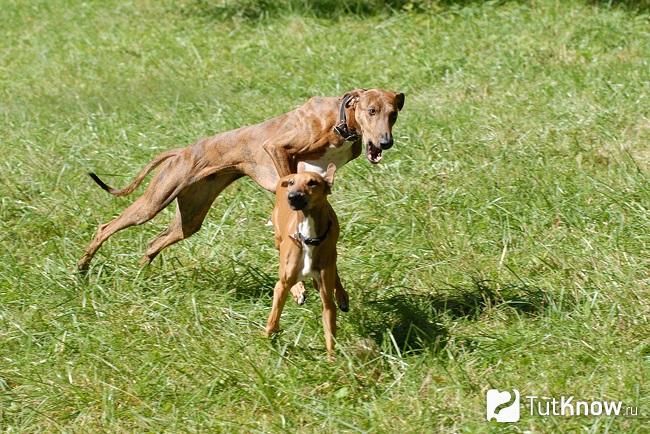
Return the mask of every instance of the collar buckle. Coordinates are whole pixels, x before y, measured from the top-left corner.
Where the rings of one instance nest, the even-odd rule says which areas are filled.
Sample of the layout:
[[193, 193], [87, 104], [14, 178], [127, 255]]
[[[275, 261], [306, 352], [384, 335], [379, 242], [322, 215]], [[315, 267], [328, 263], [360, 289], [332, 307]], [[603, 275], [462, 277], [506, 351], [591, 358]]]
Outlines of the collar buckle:
[[335, 126], [334, 129], [343, 139], [347, 141], [351, 141], [356, 139], [360, 136], [355, 132], [351, 132], [348, 127], [344, 120], [341, 124]]
[[343, 99], [340, 106], [339, 113], [339, 121], [337, 125], [333, 128], [335, 132], [339, 134], [345, 141], [352, 141], [357, 139], [360, 135], [355, 131], [351, 131], [347, 124], [346, 113], [345, 111], [346, 105], [354, 96], [347, 94]]

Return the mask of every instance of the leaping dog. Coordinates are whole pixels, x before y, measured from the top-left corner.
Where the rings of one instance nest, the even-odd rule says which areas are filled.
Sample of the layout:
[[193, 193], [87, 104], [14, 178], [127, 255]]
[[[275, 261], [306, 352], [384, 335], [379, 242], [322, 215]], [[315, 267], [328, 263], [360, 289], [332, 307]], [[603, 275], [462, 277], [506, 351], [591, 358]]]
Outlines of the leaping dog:
[[[94, 174], [89, 174], [98, 185], [115, 196], [125, 196], [131, 193], [140, 185], [147, 174], [157, 166], [162, 166], [143, 194], [113, 220], [100, 226], [94, 238], [77, 264], [79, 270], [84, 271], [101, 245], [113, 234], [128, 227], [145, 223], [176, 199], [177, 212], [170, 226], [150, 242], [142, 262], [149, 263], [166, 247], [190, 236], [199, 230], [213, 201], [232, 182], [246, 175], [267, 190], [274, 192], [279, 179], [296, 172], [298, 163], [302, 162], [306, 170], [325, 175], [328, 164], [333, 163], [339, 168], [361, 154], [363, 141], [367, 160], [375, 165], [382, 159], [382, 151], [390, 148], [393, 144], [392, 128], [404, 103], [404, 94], [375, 89], [358, 89], [347, 93], [342, 97], [312, 97], [303, 105], [294, 110], [261, 123], [218, 134], [214, 137], [203, 139], [189, 146], [161, 153], [148, 163], [128, 186], [120, 190], [110, 187]], [[342, 302], [343, 298], [337, 292], [337, 301]]]

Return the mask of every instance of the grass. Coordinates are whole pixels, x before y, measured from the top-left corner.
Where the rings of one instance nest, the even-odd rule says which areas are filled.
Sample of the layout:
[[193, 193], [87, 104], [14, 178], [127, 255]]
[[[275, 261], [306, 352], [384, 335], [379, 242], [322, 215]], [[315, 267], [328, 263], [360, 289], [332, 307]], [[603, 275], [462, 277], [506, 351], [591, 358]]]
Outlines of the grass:
[[[643, 3], [567, 1], [435, 2], [305, 2], [111, 1], [99, 2], [3, 0], [0, 10], [0, 387], [0, 432], [172, 431], [273, 432], [647, 432], [650, 409], [650, 199], [648, 176], [650, 169], [650, 17]], [[200, 233], [166, 251], [146, 270], [136, 264], [146, 244], [172, 218], [172, 206], [149, 224], [117, 234], [100, 250], [86, 280], [74, 274], [74, 265], [97, 226], [119, 213], [133, 198], [114, 199], [97, 188], [84, 173], [93, 169], [112, 184], [124, 185], [155, 153], [286, 111], [313, 95], [336, 95], [362, 85], [405, 91], [407, 103], [395, 129], [396, 143], [377, 168], [358, 158], [339, 172], [331, 200], [342, 224], [339, 269], [352, 298], [351, 313], [339, 315], [338, 361], [325, 361], [319, 303], [313, 293], [304, 308], [289, 304], [283, 316], [283, 334], [270, 341], [261, 337], [277, 266], [271, 231], [266, 225], [273, 198], [248, 180], [238, 181], [218, 199]], [[485, 423], [485, 391], [490, 388], [517, 388], [524, 394], [614, 400], [639, 408], [640, 417], [540, 417], [523, 413], [519, 424]]]

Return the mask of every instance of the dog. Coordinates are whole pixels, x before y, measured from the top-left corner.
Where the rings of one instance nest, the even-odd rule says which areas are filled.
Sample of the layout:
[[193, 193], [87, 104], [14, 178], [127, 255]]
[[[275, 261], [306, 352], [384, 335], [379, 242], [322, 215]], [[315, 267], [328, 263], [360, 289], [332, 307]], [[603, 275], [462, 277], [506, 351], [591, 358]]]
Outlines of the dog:
[[404, 104], [404, 94], [376, 89], [356, 89], [340, 97], [313, 97], [295, 110], [255, 125], [244, 127], [201, 140], [184, 148], [175, 149], [159, 154], [144, 167], [130, 185], [120, 190], [108, 186], [94, 173], [88, 174], [100, 187], [116, 196], [127, 196], [139, 186], [150, 171], [161, 166], [144, 193], [113, 220], [100, 226], [77, 265], [79, 271], [86, 271], [95, 253], [108, 238], [120, 230], [147, 222], [175, 199], [177, 203], [176, 215], [169, 227], [150, 242], [141, 263], [148, 264], [165, 248], [196, 233], [200, 228], [214, 200], [231, 183], [244, 176], [248, 176], [266, 190], [274, 192], [279, 179], [296, 172], [298, 163], [303, 162], [306, 170], [324, 174], [330, 162], [340, 167], [360, 155], [364, 143], [368, 162], [378, 164], [382, 157], [382, 151], [391, 148], [393, 144], [392, 129]]
[[338, 283], [336, 263], [337, 255], [336, 246], [340, 230], [336, 214], [326, 198], [331, 192], [336, 166], [330, 162], [323, 177], [318, 172], [302, 171], [299, 166], [298, 173], [287, 176], [280, 180], [276, 189], [276, 200], [272, 215], [275, 234], [275, 244], [279, 252], [279, 279], [274, 289], [272, 308], [266, 325], [266, 335], [270, 336], [279, 330], [280, 317], [289, 291], [294, 291], [295, 285], [311, 277], [315, 288], [320, 294], [323, 305], [322, 317], [327, 352], [330, 359], [334, 357], [334, 338], [336, 331], [336, 308], [333, 297]]

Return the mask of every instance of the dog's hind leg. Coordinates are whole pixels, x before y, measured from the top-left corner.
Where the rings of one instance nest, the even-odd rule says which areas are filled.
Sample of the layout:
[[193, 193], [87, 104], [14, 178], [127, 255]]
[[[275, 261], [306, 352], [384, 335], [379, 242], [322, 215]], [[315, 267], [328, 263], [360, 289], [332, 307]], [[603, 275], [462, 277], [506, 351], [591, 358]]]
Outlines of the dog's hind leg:
[[167, 229], [162, 232], [149, 243], [147, 250], [141, 261], [141, 265], [145, 265], [151, 262], [163, 249], [196, 233], [200, 228], [212, 204], [218, 195], [230, 184], [243, 175], [236, 173], [210, 175], [184, 188], [177, 197], [177, 211], [174, 219]]
[[169, 204], [185, 187], [184, 183], [187, 178], [188, 170], [182, 170], [182, 163], [178, 165], [169, 165], [162, 169], [154, 178], [143, 195], [137, 199], [116, 218], [108, 223], [101, 224], [93, 240], [86, 249], [84, 254], [77, 264], [78, 270], [83, 271], [87, 270], [90, 262], [97, 251], [106, 240], [115, 233], [131, 226], [143, 224], [151, 219]]
[[320, 279], [315, 279], [318, 284], [318, 290], [320, 294], [323, 305], [322, 320], [324, 328], [325, 340], [328, 357], [331, 361], [334, 357], [334, 338], [336, 334], [336, 307], [334, 301], [334, 295], [336, 283], [336, 267], [332, 265], [331, 268], [320, 270]]
[[115, 233], [126, 228], [144, 223], [151, 219], [168, 204], [158, 202], [155, 207], [143, 196], [141, 196], [119, 216], [110, 222], [100, 226], [93, 240], [86, 249], [84, 254], [78, 262], [77, 266], [80, 271], [85, 271], [96, 252], [107, 239]]
[[335, 289], [334, 291], [337, 304], [339, 308], [342, 312], [349, 312], [349, 296], [347, 292], [344, 288], [342, 284], [337, 269], [336, 274]]
[[[337, 270], [334, 291], [336, 303], [342, 312], [349, 312], [349, 296], [346, 290], [344, 289]], [[296, 302], [300, 305], [304, 304], [306, 297], [306, 290], [302, 282], [300, 282], [291, 288], [291, 292]], [[318, 281], [313, 278], [313, 284], [315, 288], [318, 288]], [[303, 285], [300, 288], [299, 285]]]

